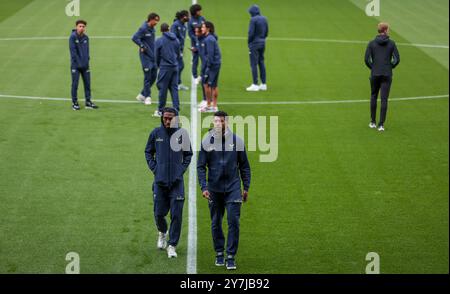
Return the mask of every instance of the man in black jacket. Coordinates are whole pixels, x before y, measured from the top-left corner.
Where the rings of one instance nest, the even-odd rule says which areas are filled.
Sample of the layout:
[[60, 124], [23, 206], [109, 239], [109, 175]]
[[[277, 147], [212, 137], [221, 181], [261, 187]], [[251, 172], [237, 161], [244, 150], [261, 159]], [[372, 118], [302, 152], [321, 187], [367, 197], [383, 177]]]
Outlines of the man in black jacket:
[[371, 87], [371, 101], [370, 105], [371, 111], [371, 121], [369, 125], [370, 128], [377, 128], [376, 119], [377, 101], [378, 93], [381, 92], [381, 111], [378, 126], [378, 131], [384, 131], [384, 123], [386, 118], [388, 99], [392, 81], [392, 69], [396, 67], [400, 62], [400, 56], [398, 50], [394, 41], [389, 38], [389, 25], [386, 23], [380, 23], [378, 26], [378, 36], [368, 44], [365, 55], [365, 63], [371, 70], [371, 75], [370, 79]]
[[[225, 265], [228, 270], [236, 270], [235, 256], [237, 252], [239, 239], [239, 229], [240, 211], [242, 202], [247, 200], [251, 176], [250, 167], [243, 140], [232, 133], [228, 126], [228, 116], [224, 111], [219, 111], [214, 114], [214, 128], [211, 130], [203, 141], [199, 155], [197, 166], [198, 177], [202, 192], [204, 198], [208, 199], [212, 225], [211, 224], [214, 247], [216, 253], [215, 266], [221, 266]], [[227, 255], [225, 260], [224, 253], [225, 239], [222, 228], [222, 220], [226, 209], [227, 215], [228, 231], [226, 251]], [[241, 193], [241, 179], [243, 186], [243, 190]], [[208, 180], [205, 176], [208, 169]]]
[[[182, 214], [184, 199], [184, 182], [183, 175], [190, 163], [193, 154], [191, 149], [189, 137], [186, 130], [178, 127], [178, 117], [177, 111], [173, 108], [162, 108], [161, 126], [153, 130], [150, 135], [145, 150], [145, 156], [149, 169], [153, 172], [154, 176], [153, 191], [154, 189], [154, 209], [155, 219], [159, 235], [157, 245], [158, 249], [165, 249], [168, 242], [167, 252], [169, 258], [177, 257], [176, 248], [181, 234]], [[165, 218], [169, 211], [171, 220], [169, 235], [169, 242], [166, 241], [167, 225]]]

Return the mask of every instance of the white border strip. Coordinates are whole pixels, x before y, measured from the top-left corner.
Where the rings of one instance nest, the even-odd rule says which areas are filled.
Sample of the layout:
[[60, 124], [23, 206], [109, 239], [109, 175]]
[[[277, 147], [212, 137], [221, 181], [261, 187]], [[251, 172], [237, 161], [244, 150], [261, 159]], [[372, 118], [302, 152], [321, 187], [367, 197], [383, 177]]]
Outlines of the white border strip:
[[[369, 103], [370, 99], [355, 99], [353, 100], [308, 100], [300, 101], [302, 100], [284, 101], [239, 101], [233, 102], [221, 101], [220, 105], [297, 105], [320, 104], [334, 104], [357, 103]], [[0, 94], [0, 98], [11, 99], [36, 100], [61, 101], [71, 101], [71, 98], [48, 97], [34, 96], [28, 96], [8, 95]], [[400, 101], [419, 100], [436, 99], [449, 98], [449, 93], [444, 95], [426, 96], [405, 97], [395, 98], [389, 98], [389, 101]], [[197, 106], [197, 100], [196, 85], [193, 83], [191, 90], [191, 102], [179, 102], [182, 104], [191, 105], [191, 116], [193, 116], [193, 110], [196, 110]], [[119, 104], [143, 104], [133, 100], [122, 100], [100, 99], [95, 99], [95, 102]], [[192, 136], [197, 135], [193, 133]], [[192, 119], [198, 119], [196, 117]]]
[[[356, 44], [361, 44], [366, 45], [370, 41], [352, 40], [326, 39], [314, 38], [298, 38], [276, 37], [269, 37], [266, 41], [277, 41], [300, 42], [329, 43]], [[68, 37], [58, 36], [53, 37], [49, 36], [45, 36], [41, 37], [10, 37], [0, 38], [0, 42], [5, 41], [28, 41], [51, 40], [68, 40]], [[400, 46], [405, 46], [421, 48], [449, 49], [449, 45], [437, 44], [430, 44], [410, 43], [398, 42], [397, 45]], [[131, 40], [131, 36], [91, 36], [90, 39], [127, 39]], [[220, 36], [220, 40], [247, 40], [247, 37], [231, 36]]]

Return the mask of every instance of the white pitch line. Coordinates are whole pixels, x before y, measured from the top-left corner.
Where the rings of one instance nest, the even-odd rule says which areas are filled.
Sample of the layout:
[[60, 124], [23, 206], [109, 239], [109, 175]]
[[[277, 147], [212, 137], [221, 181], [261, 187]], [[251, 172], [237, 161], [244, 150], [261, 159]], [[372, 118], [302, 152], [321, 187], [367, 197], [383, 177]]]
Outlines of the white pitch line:
[[194, 151], [193, 154], [189, 168], [189, 179], [188, 210], [188, 237], [187, 260], [187, 274], [197, 274], [197, 209], [196, 205], [197, 179], [197, 154], [195, 150], [197, 150], [197, 123], [197, 89], [194, 81], [192, 78], [191, 87], [191, 146]]
[[[190, 100], [191, 108], [191, 145], [193, 152], [189, 169], [189, 182], [188, 205], [188, 236], [187, 259], [186, 270], [187, 274], [197, 274], [197, 208], [196, 204], [197, 180], [197, 152], [194, 151], [197, 150], [197, 117], [198, 113], [197, 106], [197, 87], [193, 77], [191, 77], [191, 102]], [[193, 5], [197, 3], [197, 0], [192, 0]]]
[[[368, 41], [356, 40], [325, 39], [317, 38], [298, 38], [276, 37], [269, 37], [266, 41], [277, 41], [300, 42], [329, 43], [356, 44], [368, 44]], [[41, 37], [10, 37], [0, 38], [0, 42], [3, 41], [28, 41], [51, 40], [68, 40], [68, 37], [62, 36], [45, 36]], [[400, 46], [405, 46], [421, 48], [449, 49], [449, 45], [437, 44], [406, 43], [402, 42], [398, 42], [397, 45]], [[130, 39], [131, 41], [131, 36], [90, 36], [90, 39]], [[233, 36], [219, 36], [220, 40], [247, 40], [247, 37]]]
[[[356, 99], [352, 100], [346, 99], [348, 100], [308, 100], [278, 101], [227, 101], [222, 101], [218, 104], [225, 105], [293, 105], [326, 104], [362, 103], [369, 103], [370, 99]], [[32, 96], [26, 96], [8, 95], [0, 94], [0, 98], [9, 99], [38, 100], [61, 101], [71, 101], [71, 98], [48, 97]], [[426, 96], [405, 97], [395, 98], [389, 98], [389, 101], [398, 101], [421, 100], [434, 99], [449, 98], [449, 93], [444, 95]], [[141, 104], [133, 99], [129, 100], [122, 100], [100, 99], [95, 99], [95, 102], [119, 104]], [[196, 103], [197, 93], [192, 93], [196, 88], [195, 86], [193, 90], [191, 87], [191, 101], [180, 102], [180, 104], [189, 105], [195, 106], [191, 109], [191, 114], [192, 116], [192, 109], [197, 109]], [[195, 101], [192, 100], [192, 95], [195, 95]]]

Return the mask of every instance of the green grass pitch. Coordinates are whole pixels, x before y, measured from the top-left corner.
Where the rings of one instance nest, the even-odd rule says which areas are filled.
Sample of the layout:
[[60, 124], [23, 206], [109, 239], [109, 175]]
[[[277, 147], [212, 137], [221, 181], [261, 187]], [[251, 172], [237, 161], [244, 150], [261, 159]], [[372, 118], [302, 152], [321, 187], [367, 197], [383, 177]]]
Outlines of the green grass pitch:
[[[307, 0], [257, 1], [269, 21], [271, 39], [267, 40], [266, 59], [269, 92], [245, 93], [251, 81], [246, 40], [249, 0], [206, 0], [202, 2], [204, 16], [215, 23], [223, 56], [219, 102], [310, 101], [367, 100], [367, 103], [243, 105], [225, 103], [221, 108], [232, 115], [279, 116], [279, 148], [277, 161], [270, 163], [258, 162], [259, 152], [250, 152], [252, 180], [249, 202], [243, 205], [237, 273], [365, 273], [367, 252], [379, 253], [382, 273], [448, 273], [449, 192], [448, 9], [448, 1], [382, 0], [381, 18], [365, 16], [363, 0]], [[70, 97], [68, 37], [76, 18], [64, 15], [66, 0], [0, 0], [0, 273], [64, 273], [66, 252], [79, 252], [82, 273], [186, 273], [188, 209], [185, 202], [183, 229], [177, 259], [171, 260], [155, 246], [157, 234], [152, 212], [151, 174], [146, 165], [143, 152], [148, 134], [160, 121], [150, 116], [155, 106], [99, 102], [99, 111], [71, 111], [69, 101], [18, 99], [11, 96]], [[91, 38], [91, 58], [93, 99], [134, 100], [141, 86], [142, 75], [136, 47], [130, 38], [150, 11], [158, 11], [162, 22], [172, 23], [176, 11], [190, 6], [190, 0], [81, 0], [81, 17], [88, 21], [88, 34]], [[396, 101], [390, 101], [385, 134], [369, 129], [369, 73], [363, 62], [365, 43], [309, 41], [303, 39], [368, 41], [376, 35], [376, 24], [382, 19], [392, 25], [391, 37], [398, 42], [402, 60], [395, 72], [391, 98], [448, 95], [442, 98]], [[207, 204], [197, 190], [198, 234], [197, 267], [198, 273], [224, 273], [224, 268], [215, 268]], [[190, 92], [181, 92], [182, 113], [190, 117]], [[190, 85], [190, 64], [187, 56], [183, 80]], [[29, 37], [63, 37], [59, 39], [29, 39]], [[100, 39], [95, 36], [114, 36], [119, 38]]]

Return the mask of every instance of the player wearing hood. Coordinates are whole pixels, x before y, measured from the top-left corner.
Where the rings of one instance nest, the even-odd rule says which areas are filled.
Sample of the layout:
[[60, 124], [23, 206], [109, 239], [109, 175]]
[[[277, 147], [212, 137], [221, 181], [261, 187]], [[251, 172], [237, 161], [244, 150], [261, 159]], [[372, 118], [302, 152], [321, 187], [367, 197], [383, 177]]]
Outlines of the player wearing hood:
[[[266, 79], [266, 71], [264, 58], [265, 48], [266, 39], [268, 35], [268, 23], [266, 17], [262, 16], [260, 12], [260, 8], [256, 5], [252, 5], [248, 11], [251, 16], [248, 33], [248, 45], [250, 57], [250, 61], [252, 76], [252, 85], [245, 90], [250, 91], [263, 91], [267, 90]], [[262, 84], [258, 85], [258, 66], [259, 68], [261, 83]]]
[[156, 41], [155, 48], [155, 57], [156, 65], [159, 70], [157, 82], [157, 86], [159, 90], [159, 104], [158, 108], [155, 112], [154, 116], [160, 116], [162, 109], [166, 106], [167, 92], [170, 91], [172, 97], [173, 107], [179, 112], [180, 109], [178, 91], [178, 61], [180, 53], [180, 44], [175, 34], [169, 32], [169, 24], [163, 23], [161, 27], [162, 36]]
[[[161, 118], [161, 126], [154, 129], [150, 134], [145, 150], [145, 157], [149, 168], [154, 175], [153, 189], [154, 195], [154, 215], [158, 232], [157, 248], [164, 249], [167, 247], [167, 253], [169, 258], [177, 257], [176, 248], [180, 237], [182, 224], [182, 215], [184, 200], [184, 180], [183, 176], [189, 165], [193, 154], [191, 149], [189, 137], [185, 129], [179, 128], [178, 123], [178, 112], [173, 108], [163, 108]], [[165, 219], [169, 211], [171, 220], [169, 232], [169, 240], [167, 240], [167, 223]]]

